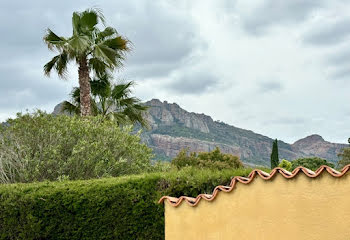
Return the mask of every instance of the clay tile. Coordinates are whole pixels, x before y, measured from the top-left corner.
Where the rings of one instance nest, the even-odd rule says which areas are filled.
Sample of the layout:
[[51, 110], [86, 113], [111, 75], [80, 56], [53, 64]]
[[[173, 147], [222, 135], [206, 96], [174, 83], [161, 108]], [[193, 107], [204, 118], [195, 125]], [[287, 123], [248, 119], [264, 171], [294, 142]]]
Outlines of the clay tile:
[[309, 174], [311, 175], [315, 175], [315, 172], [307, 168], [303, 168], [303, 171], [305, 171]]
[[193, 207], [197, 205], [201, 199], [208, 201], [214, 200], [216, 196], [220, 191], [229, 192], [233, 190], [235, 185], [236, 181], [238, 181], [244, 184], [247, 184], [254, 179], [255, 174], [257, 173], [261, 176], [265, 176], [262, 178], [266, 181], [269, 181], [273, 175], [279, 172], [286, 178], [292, 178], [297, 175], [299, 171], [303, 171], [308, 177], [314, 178], [318, 176], [325, 168], [329, 174], [335, 177], [340, 177], [347, 173], [350, 169], [350, 164], [344, 167], [340, 172], [328, 166], [322, 166], [315, 172], [309, 169], [302, 167], [295, 168], [292, 173], [284, 169], [280, 168], [274, 168], [270, 174], [264, 172], [260, 170], [254, 170], [250, 173], [248, 178], [244, 177], [234, 177], [231, 181], [230, 186], [218, 186], [214, 189], [213, 194], [201, 194], [196, 198], [191, 197], [183, 196], [179, 198], [167, 196], [162, 197], [159, 201], [161, 204], [166, 198], [170, 202], [172, 206], [177, 206], [185, 199], [189, 204], [189, 205]]
[[326, 169], [337, 175], [341, 175], [341, 172], [338, 171], [330, 167]]
[[265, 172], [261, 170], [258, 171], [260, 175], [262, 175], [266, 177], [270, 177], [270, 174]]
[[202, 198], [203, 197], [206, 199], [210, 199], [214, 196], [211, 194], [202, 194]]
[[292, 173], [289, 171], [285, 169], [280, 169], [284, 172], [283, 173], [289, 176], [292, 176]]
[[196, 198], [190, 197], [182, 197], [185, 199], [189, 202], [194, 203], [196, 202]]
[[167, 196], [166, 199], [171, 202], [173, 203], [177, 203], [179, 199], [179, 198]]
[[250, 180], [250, 178], [242, 177], [237, 177], [237, 178], [241, 183], [241, 181], [245, 182], [249, 182]]

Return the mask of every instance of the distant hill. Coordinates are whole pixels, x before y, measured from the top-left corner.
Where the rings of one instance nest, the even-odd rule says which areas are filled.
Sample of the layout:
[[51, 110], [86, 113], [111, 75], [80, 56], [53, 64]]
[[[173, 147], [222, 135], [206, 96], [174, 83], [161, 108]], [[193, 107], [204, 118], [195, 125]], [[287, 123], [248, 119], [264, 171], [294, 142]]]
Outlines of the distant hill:
[[[214, 121], [210, 116], [186, 111], [175, 103], [162, 102], [157, 99], [153, 99], [145, 103], [149, 107], [149, 112], [146, 116], [151, 126], [150, 131], [144, 130], [141, 136], [143, 141], [154, 150], [157, 159], [170, 161], [182, 148], [188, 148], [192, 151], [212, 151], [217, 145], [223, 152], [238, 155], [246, 164], [270, 166], [270, 156], [273, 139], [251, 131], [235, 127], [219, 121]], [[280, 158], [291, 160], [301, 157], [315, 156], [326, 159], [332, 162], [336, 163], [338, 159], [337, 155], [343, 147], [347, 147], [347, 145], [327, 142], [320, 136], [315, 134], [299, 140], [292, 144], [289, 144], [282, 141], [278, 142]], [[54, 108], [53, 114], [62, 114], [62, 102]]]
[[[215, 121], [209, 116], [202, 114], [188, 112], [175, 103], [162, 102], [156, 98], [144, 103], [150, 107], [147, 117], [151, 125], [151, 131], [143, 131], [142, 138], [154, 151], [158, 159], [170, 160], [183, 148], [188, 148], [192, 151], [212, 151], [217, 145], [224, 152], [238, 155], [244, 162], [254, 164], [265, 165], [269, 166], [271, 149], [273, 139], [254, 132], [229, 125], [219, 121]], [[327, 142], [320, 135], [312, 135], [297, 141], [293, 144], [289, 144], [279, 140], [279, 157], [291, 160], [301, 157], [314, 156], [321, 157], [333, 162], [339, 161], [337, 155], [341, 149], [348, 145]]]

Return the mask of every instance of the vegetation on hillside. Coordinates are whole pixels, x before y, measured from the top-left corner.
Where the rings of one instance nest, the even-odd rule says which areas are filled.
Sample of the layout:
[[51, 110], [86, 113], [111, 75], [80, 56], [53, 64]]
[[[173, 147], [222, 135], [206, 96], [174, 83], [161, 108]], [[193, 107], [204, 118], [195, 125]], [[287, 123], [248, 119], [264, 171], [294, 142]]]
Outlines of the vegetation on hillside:
[[61, 77], [65, 77], [67, 70], [68, 63], [73, 61], [79, 66], [78, 69], [80, 92], [80, 112], [82, 116], [87, 116], [91, 114], [90, 93], [90, 71], [94, 73], [98, 77], [121, 66], [125, 57], [125, 53], [130, 50], [129, 44], [129, 40], [117, 33], [117, 30], [111, 27], [107, 27], [102, 30], [99, 29], [99, 24], [105, 24], [105, 20], [101, 11], [97, 9], [88, 9], [82, 12], [74, 12], [72, 19], [73, 34], [69, 37], [63, 37], [55, 34], [52, 30], [48, 29], [46, 34], [43, 38], [49, 49], [59, 53], [54, 57], [44, 67], [44, 71], [47, 76], [53, 69]]
[[180, 169], [188, 166], [192, 166], [197, 168], [220, 169], [218, 170], [227, 169], [232, 169], [243, 168], [243, 165], [238, 156], [235, 156], [231, 154], [226, 154], [222, 153], [218, 147], [211, 152], [198, 152], [200, 153], [192, 152], [190, 154], [188, 149], [182, 149], [178, 154], [170, 163]]

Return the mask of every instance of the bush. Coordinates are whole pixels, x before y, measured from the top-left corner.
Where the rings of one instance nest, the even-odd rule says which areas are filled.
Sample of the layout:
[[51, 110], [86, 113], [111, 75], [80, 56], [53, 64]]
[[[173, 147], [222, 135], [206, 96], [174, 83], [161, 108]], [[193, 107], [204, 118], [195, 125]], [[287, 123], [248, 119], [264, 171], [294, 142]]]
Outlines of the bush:
[[180, 169], [187, 166], [192, 166], [200, 168], [219, 169], [242, 168], [243, 164], [240, 160], [238, 156], [233, 156], [235, 155], [221, 153], [218, 147], [211, 152], [202, 152], [198, 153], [194, 152], [189, 153], [189, 149], [184, 149], [180, 151], [176, 157], [171, 161], [172, 165], [176, 166], [179, 170]]
[[343, 149], [342, 149], [341, 153], [340, 153], [337, 155], [341, 158], [338, 163], [338, 167], [341, 168], [342, 168], [346, 165], [350, 164], [350, 148], [348, 147]]
[[334, 164], [327, 161], [327, 160], [316, 157], [313, 157], [309, 158], [300, 158], [292, 161], [292, 170], [300, 166], [302, 166], [309, 169], [314, 171], [318, 169], [320, 166], [325, 165], [329, 166], [333, 168], [334, 166]]
[[113, 122], [96, 117], [84, 118], [63, 116], [54, 116], [39, 111], [32, 114], [18, 114], [17, 118], [8, 121], [9, 126], [2, 128], [0, 138], [0, 182], [5, 183], [66, 179], [84, 179], [117, 176], [142, 172], [150, 168], [151, 149], [140, 143], [139, 134], [131, 135], [131, 126], [121, 129]]
[[288, 171], [292, 171], [292, 163], [285, 159], [282, 159], [282, 160], [278, 166], [279, 167], [280, 167]]
[[181, 196], [181, 195], [196, 196], [200, 193], [211, 193], [214, 187], [220, 184], [228, 184], [234, 175], [247, 176], [252, 169], [222, 170], [201, 170], [189, 167], [178, 171], [173, 171], [166, 173], [152, 173], [135, 176], [127, 176], [116, 178], [110, 178], [79, 181], [46, 182], [22, 184], [0, 184], [0, 239], [71, 239], [136, 239], [141, 240], [164, 239], [164, 210], [163, 205], [156, 203], [162, 195]]

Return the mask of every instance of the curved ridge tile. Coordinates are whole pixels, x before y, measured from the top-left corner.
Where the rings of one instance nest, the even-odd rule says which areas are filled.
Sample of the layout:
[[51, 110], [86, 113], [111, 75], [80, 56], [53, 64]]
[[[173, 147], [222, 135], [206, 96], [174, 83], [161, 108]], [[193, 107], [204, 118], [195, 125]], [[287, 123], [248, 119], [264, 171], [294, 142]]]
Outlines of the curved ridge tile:
[[285, 179], [290, 179], [296, 176], [299, 172], [303, 172], [307, 177], [314, 178], [320, 175], [323, 171], [327, 171], [331, 175], [334, 177], [341, 177], [347, 173], [350, 169], [350, 164], [343, 167], [342, 171], [338, 171], [328, 166], [324, 165], [320, 166], [316, 171], [313, 171], [304, 167], [298, 167], [291, 172], [279, 167], [272, 169], [270, 173], [267, 173], [259, 169], [255, 169], [246, 177], [235, 176], [230, 182], [229, 186], [225, 186], [221, 185], [215, 187], [212, 194], [200, 194], [195, 198], [186, 196], [182, 196], [178, 198], [169, 196], [163, 196], [157, 203], [162, 203], [166, 200], [171, 206], [177, 207], [184, 201], [191, 206], [195, 206], [199, 203], [201, 199], [208, 201], [212, 201], [215, 199], [219, 192], [231, 192], [235, 186], [237, 182], [247, 185], [255, 179], [255, 176], [258, 176], [264, 180], [269, 180], [275, 176], [278, 173], [282, 175]]

